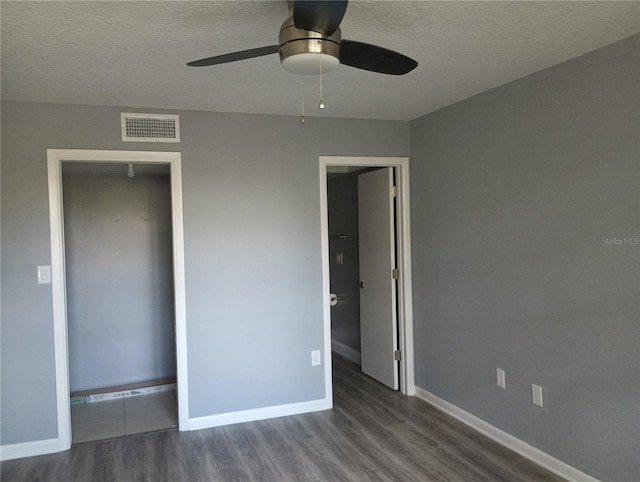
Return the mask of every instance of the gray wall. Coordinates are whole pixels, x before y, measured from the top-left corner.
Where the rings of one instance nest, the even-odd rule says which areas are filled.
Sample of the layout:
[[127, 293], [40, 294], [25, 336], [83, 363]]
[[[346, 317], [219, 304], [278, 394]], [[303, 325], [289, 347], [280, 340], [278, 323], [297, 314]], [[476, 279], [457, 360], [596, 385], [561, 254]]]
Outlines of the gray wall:
[[2, 232], [1, 444], [11, 444], [52, 438], [57, 436], [51, 292], [50, 285], [36, 285], [36, 266], [50, 264], [46, 148], [121, 149], [182, 151], [188, 363], [190, 418], [324, 398], [324, 368], [310, 366], [310, 351], [323, 348], [322, 278], [318, 156], [322, 155], [407, 156], [409, 151], [409, 124], [405, 122], [307, 118], [305, 126], [295, 117], [228, 114], [181, 111], [181, 144], [123, 143], [120, 139], [120, 113], [140, 109], [6, 102], [2, 104]]
[[126, 165], [120, 176], [63, 175], [63, 182], [70, 387], [72, 391], [111, 386], [176, 376], [173, 288], [171, 200], [169, 176], [137, 176], [130, 179], [125, 175]]
[[[339, 295], [341, 299], [337, 305], [331, 308], [332, 339], [360, 352], [360, 318], [359, 255], [358, 204], [358, 185], [357, 174], [353, 173], [328, 179], [328, 217], [330, 264], [330, 277], [331, 291]], [[343, 264], [337, 264], [336, 259], [337, 253], [343, 253]], [[342, 234], [346, 235], [346, 239], [338, 238]]]
[[[639, 238], [639, 150], [640, 36], [634, 37], [482, 94], [411, 122], [411, 155], [416, 367], [417, 385], [587, 473], [606, 480], [640, 480], [640, 370], [639, 245], [607, 245], [603, 238]], [[531, 383], [543, 385], [544, 409], [531, 405]], [[506, 370], [506, 392], [496, 387], [496, 366]]]

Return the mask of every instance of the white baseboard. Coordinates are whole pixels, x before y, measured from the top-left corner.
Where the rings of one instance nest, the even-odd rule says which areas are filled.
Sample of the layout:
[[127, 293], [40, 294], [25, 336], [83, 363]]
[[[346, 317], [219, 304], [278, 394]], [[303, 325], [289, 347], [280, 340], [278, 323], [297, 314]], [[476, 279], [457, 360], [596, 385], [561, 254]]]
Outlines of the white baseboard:
[[511, 435], [437, 396], [421, 388], [416, 386], [416, 396], [486, 436], [491, 439], [548, 470], [570, 481], [581, 482], [598, 482], [594, 478]]
[[149, 387], [145, 387], [127, 390], [123, 390], [114, 392], [102, 393], [77, 397], [71, 397], [72, 405], [76, 400], [75, 404], [92, 403], [122, 398], [126, 398], [139, 396], [166, 391], [175, 390], [177, 385], [174, 382], [169, 384], [159, 385]]
[[60, 451], [60, 444], [59, 439], [55, 438], [56, 439], [50, 439], [14, 444], [0, 446], [0, 460], [4, 461], [14, 459], [41, 455], [58, 452]]
[[331, 345], [332, 351], [355, 363], [359, 365], [361, 364], [361, 353], [358, 351], [332, 338]]
[[312, 401], [282, 405], [256, 409], [246, 410], [189, 419], [189, 430], [196, 430], [213, 427], [280, 417], [331, 409], [333, 404], [331, 399], [321, 399]]

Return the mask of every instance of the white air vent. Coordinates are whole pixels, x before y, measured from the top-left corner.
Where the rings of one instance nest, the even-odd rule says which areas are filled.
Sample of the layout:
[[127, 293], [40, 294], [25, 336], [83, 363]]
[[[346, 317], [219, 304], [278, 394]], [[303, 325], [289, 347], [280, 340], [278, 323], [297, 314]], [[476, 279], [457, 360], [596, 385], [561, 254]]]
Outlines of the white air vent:
[[122, 141], [135, 142], [170, 142], [174, 143], [180, 142], [179, 115], [123, 113], [121, 114], [121, 119]]

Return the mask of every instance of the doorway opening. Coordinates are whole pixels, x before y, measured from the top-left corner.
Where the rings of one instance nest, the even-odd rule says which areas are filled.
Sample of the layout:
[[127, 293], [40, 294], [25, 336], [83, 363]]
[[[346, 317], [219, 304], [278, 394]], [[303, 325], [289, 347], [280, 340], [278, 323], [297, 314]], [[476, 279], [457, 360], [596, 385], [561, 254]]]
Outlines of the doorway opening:
[[[408, 158], [330, 157], [320, 157], [322, 227], [325, 334], [325, 353], [335, 352], [361, 365], [364, 373], [386, 385], [407, 395], [415, 395], [413, 363], [413, 338], [410, 249]], [[329, 206], [340, 214], [329, 223]], [[328, 378], [331, 385], [330, 368]]]
[[[116, 420], [128, 401], [130, 408], [143, 414], [136, 424], [130, 424], [129, 433], [142, 432], [156, 424], [156, 429], [167, 428], [148, 415], [160, 405], [165, 417], [173, 395], [173, 424], [177, 400], [177, 422], [180, 430], [188, 430], [188, 396], [186, 372], [186, 330], [180, 153], [128, 151], [47, 150], [48, 167], [52, 255], [51, 274], [54, 311], [54, 330], [59, 451], [71, 448], [72, 436], [72, 403], [114, 412]], [[161, 215], [151, 199], [153, 191], [163, 193]], [[152, 249], [134, 246], [136, 237], [159, 244]], [[138, 207], [128, 211], [126, 202], [120, 201], [128, 195], [137, 198]], [[124, 168], [123, 176], [96, 179], [97, 172], [104, 175]], [[137, 191], [133, 189], [131, 173], [127, 176], [127, 166], [135, 168]], [[121, 206], [104, 217], [104, 203]], [[115, 436], [121, 435], [116, 423], [109, 433]], [[108, 350], [103, 350], [110, 340], [119, 340]], [[164, 223], [154, 223], [151, 218], [164, 217]], [[114, 233], [107, 229], [120, 224]], [[156, 235], [162, 230], [165, 239]]]
[[73, 444], [177, 427], [175, 326], [174, 313], [170, 173], [168, 164], [113, 164], [64, 161], [62, 167], [63, 208], [72, 438]]

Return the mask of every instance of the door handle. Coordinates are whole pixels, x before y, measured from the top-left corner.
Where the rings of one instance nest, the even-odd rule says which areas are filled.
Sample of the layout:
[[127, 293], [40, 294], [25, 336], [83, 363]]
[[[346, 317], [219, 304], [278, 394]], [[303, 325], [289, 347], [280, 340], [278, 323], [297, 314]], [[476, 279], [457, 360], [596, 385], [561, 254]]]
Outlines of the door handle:
[[360, 288], [363, 289], [365, 285], [363, 281], [361, 281], [360, 284]]

